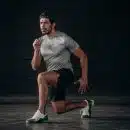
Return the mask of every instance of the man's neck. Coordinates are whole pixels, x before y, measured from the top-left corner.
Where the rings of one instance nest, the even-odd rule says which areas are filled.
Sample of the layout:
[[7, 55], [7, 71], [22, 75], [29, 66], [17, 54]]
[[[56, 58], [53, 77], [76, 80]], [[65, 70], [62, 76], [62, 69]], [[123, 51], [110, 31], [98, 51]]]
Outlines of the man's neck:
[[56, 35], [56, 30], [51, 30], [53, 31], [49, 34], [47, 35], [50, 37], [52, 37]]

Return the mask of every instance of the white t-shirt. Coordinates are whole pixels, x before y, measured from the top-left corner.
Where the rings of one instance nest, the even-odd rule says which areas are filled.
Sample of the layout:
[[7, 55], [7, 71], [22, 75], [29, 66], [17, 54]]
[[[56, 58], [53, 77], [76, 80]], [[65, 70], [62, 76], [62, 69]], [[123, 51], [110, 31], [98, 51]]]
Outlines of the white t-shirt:
[[79, 46], [76, 41], [71, 38], [71, 37], [64, 33], [59, 31], [56, 31], [56, 35], [55, 36], [51, 36], [45, 35], [40, 37], [39, 39], [41, 42], [41, 47], [40, 49], [41, 55], [43, 58], [45, 62], [47, 70], [48, 71], [58, 70], [64, 68], [71, 69], [73, 72], [72, 65], [70, 60], [71, 52], [72, 54], [75, 50], [75, 49], [79, 47]]

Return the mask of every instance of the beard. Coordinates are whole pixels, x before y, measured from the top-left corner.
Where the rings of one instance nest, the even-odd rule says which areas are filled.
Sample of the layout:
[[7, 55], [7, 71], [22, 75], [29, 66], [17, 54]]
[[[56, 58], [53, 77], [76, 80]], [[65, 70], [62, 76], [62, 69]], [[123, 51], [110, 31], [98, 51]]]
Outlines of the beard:
[[45, 35], [50, 34], [52, 29], [51, 28], [47, 29], [45, 28], [41, 28], [41, 31], [43, 35]]

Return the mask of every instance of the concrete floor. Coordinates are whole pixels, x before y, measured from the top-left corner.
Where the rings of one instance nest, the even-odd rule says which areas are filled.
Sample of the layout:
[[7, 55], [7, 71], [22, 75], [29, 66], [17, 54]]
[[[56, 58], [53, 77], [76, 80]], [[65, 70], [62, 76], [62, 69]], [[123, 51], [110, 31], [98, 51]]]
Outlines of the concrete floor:
[[25, 123], [26, 119], [32, 116], [35, 111], [37, 107], [35, 104], [13, 104], [12, 105], [7, 104], [5, 105], [0, 105], [0, 130], [130, 130], [130, 106], [124, 106], [104, 105], [100, 105], [93, 107], [92, 119], [80, 119], [80, 117], [79, 110], [69, 112], [65, 114], [59, 115], [57, 115], [51, 111], [51, 107], [49, 105], [48, 109], [49, 119], [49, 123], [41, 124], [32, 124], [28, 125]]

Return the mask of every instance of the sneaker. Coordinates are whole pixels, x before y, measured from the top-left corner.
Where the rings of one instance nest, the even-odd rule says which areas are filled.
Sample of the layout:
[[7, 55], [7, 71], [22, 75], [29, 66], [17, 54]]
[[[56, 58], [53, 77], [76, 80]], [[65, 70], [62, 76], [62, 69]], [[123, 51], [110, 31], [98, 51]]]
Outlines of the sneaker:
[[43, 114], [38, 110], [37, 110], [32, 118], [26, 120], [26, 123], [44, 123], [48, 121], [48, 115]]
[[92, 105], [93, 107], [94, 105], [94, 100], [84, 100], [87, 104], [88, 105], [80, 110], [81, 118], [90, 118], [91, 116]]

